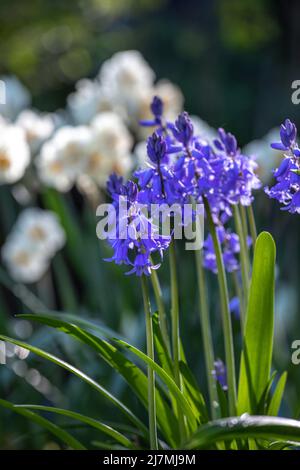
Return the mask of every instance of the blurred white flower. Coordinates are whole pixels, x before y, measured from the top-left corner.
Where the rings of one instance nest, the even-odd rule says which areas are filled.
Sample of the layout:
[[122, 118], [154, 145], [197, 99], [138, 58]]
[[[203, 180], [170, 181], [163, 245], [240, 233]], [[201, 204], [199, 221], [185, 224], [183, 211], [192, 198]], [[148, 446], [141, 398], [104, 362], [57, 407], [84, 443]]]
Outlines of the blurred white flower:
[[0, 78], [5, 84], [5, 92], [6, 104], [0, 104], [0, 114], [6, 118], [13, 121], [22, 110], [30, 105], [31, 99], [29, 91], [25, 87], [15, 76], [2, 76]]
[[258, 165], [258, 174], [264, 185], [272, 181], [273, 173], [273, 169], [277, 168], [280, 161], [283, 157], [283, 153], [277, 150], [271, 148], [270, 143], [278, 140], [279, 130], [278, 128], [274, 128], [267, 133], [262, 139], [253, 141], [248, 144], [243, 148], [243, 152], [247, 155], [254, 156]]
[[68, 96], [68, 106], [75, 123], [78, 124], [87, 124], [99, 113], [103, 111], [109, 111], [113, 109], [114, 105], [112, 97], [110, 93], [110, 88], [103, 87], [98, 80], [82, 79], [76, 83], [76, 91]]
[[93, 137], [93, 149], [89, 157], [86, 169], [86, 173], [90, 176], [101, 186], [105, 185], [108, 177], [113, 172], [122, 175], [126, 175], [132, 166], [131, 149], [133, 144], [133, 140], [131, 135], [119, 116], [111, 112], [102, 113], [95, 117], [91, 124], [91, 128]]
[[127, 101], [128, 98], [133, 97], [139, 88], [148, 88], [152, 87], [155, 77], [154, 72], [139, 52], [134, 50], [130, 50], [116, 53], [109, 59], [104, 62], [99, 73], [99, 77], [101, 84], [111, 90], [112, 94], [118, 101], [122, 102], [123, 100]]
[[30, 151], [26, 140], [24, 131], [16, 125], [4, 125], [0, 127], [1, 131], [0, 134], [0, 184], [7, 183], [13, 183], [21, 179], [24, 174], [26, 169], [30, 162]]
[[49, 186], [54, 187], [60, 191], [67, 191], [72, 187], [80, 173], [84, 171], [91, 151], [92, 139], [91, 130], [85, 126], [70, 127], [72, 126], [64, 126], [59, 129], [52, 138], [42, 146], [40, 154], [36, 159], [36, 163], [40, 180]]
[[149, 120], [154, 119], [150, 109], [150, 106], [154, 96], [158, 96], [163, 100], [164, 110], [163, 114], [165, 119], [171, 121], [175, 120], [178, 115], [182, 110], [184, 99], [180, 89], [172, 83], [166, 80], [161, 80], [153, 87], [146, 88], [146, 87], [137, 89], [135, 95], [135, 99], [131, 101], [131, 109], [128, 110], [128, 117], [130, 126], [137, 132], [140, 138], [144, 138], [153, 132], [153, 128], [140, 126], [139, 122], [142, 120]]
[[2, 128], [4, 126], [8, 125], [9, 123], [1, 114], [0, 117], [0, 128]]
[[147, 166], [147, 162], [149, 161], [147, 153], [147, 145], [146, 141], [142, 141], [138, 143], [137, 143], [134, 149], [134, 153], [135, 161], [137, 168], [146, 168]]
[[217, 138], [217, 131], [207, 123], [200, 118], [200, 117], [193, 115], [192, 114], [191, 118], [194, 128], [194, 135], [203, 139], [204, 140], [212, 141], [213, 139]]
[[65, 243], [65, 234], [55, 214], [51, 212], [36, 208], [28, 208], [21, 213], [2, 248], [2, 257], [12, 278], [16, 281], [27, 283], [38, 281], [48, 269], [50, 261], [57, 251], [62, 248]]
[[42, 114], [30, 109], [28, 109], [21, 112], [16, 120], [16, 124], [20, 126], [25, 132], [27, 141], [32, 151], [32, 152], [36, 152], [39, 148], [41, 144], [51, 136], [55, 128], [55, 124], [51, 114]]
[[164, 117], [168, 120], [174, 120], [183, 109], [184, 99], [183, 95], [179, 87], [171, 82], [167, 80], [159, 80], [155, 86], [153, 95], [151, 99], [152, 101], [153, 96], [156, 95], [162, 99], [164, 107]]
[[20, 215], [14, 227], [14, 231], [27, 239], [35, 248], [35, 250], [39, 250], [48, 256], [52, 256], [65, 245], [65, 233], [61, 226], [55, 213], [37, 208], [26, 208]]
[[29, 283], [38, 281], [48, 269], [49, 263], [48, 259], [43, 256], [40, 252], [36, 252], [32, 244], [28, 243], [28, 240], [17, 235], [10, 235], [2, 248], [2, 257], [10, 275], [15, 281], [20, 282]]

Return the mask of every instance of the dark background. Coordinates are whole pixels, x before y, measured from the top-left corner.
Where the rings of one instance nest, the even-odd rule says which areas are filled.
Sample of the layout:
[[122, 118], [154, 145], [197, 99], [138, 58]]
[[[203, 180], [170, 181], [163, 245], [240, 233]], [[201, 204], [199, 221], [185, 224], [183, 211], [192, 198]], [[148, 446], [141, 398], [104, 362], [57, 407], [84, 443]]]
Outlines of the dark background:
[[243, 144], [255, 137], [261, 136], [287, 116], [297, 118], [298, 109], [290, 103], [291, 82], [300, 77], [299, 49], [300, 35], [300, 2], [296, 0], [122, 0], [87, 0], [83, 1], [39, 0], [22, 1], [14, 0], [2, 0], [0, 6], [1, 28], [0, 32], [1, 54], [0, 73], [13, 73], [21, 79], [33, 94], [33, 105], [42, 110], [52, 111], [65, 105], [65, 99], [68, 93], [73, 90], [75, 81], [86, 76], [94, 77], [103, 61], [119, 50], [138, 49], [144, 55], [159, 77], [167, 77], [182, 88], [186, 101], [187, 110], [200, 116], [216, 127], [222, 125], [231, 129]]

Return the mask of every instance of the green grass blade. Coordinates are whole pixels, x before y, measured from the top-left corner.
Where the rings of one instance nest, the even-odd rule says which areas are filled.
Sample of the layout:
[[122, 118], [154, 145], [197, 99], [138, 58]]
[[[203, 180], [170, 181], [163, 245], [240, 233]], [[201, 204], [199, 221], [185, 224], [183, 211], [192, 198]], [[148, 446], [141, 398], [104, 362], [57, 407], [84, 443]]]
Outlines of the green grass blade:
[[[48, 316], [48, 314], [38, 315], [33, 315], [28, 314], [20, 316], [53, 327], [70, 335], [76, 339], [84, 343], [100, 354], [103, 359], [123, 377], [146, 408], [148, 407], [148, 396], [147, 377], [136, 365], [120, 352], [111, 344], [104, 340], [73, 324], [61, 320], [56, 317]], [[178, 442], [179, 436], [176, 432], [176, 420], [167, 402], [162, 397], [158, 389], [156, 392], [156, 400], [158, 423], [166, 439], [172, 444]]]
[[72, 436], [66, 431], [43, 417], [27, 409], [21, 408], [5, 400], [0, 399], [0, 404], [1, 406], [21, 415], [37, 424], [51, 433], [57, 437], [61, 441], [73, 449], [78, 450], [86, 450], [85, 446], [84, 446], [76, 439]]
[[52, 319], [74, 324], [86, 330], [92, 331], [97, 336], [108, 338], [113, 338], [125, 339], [115, 331], [107, 327], [99, 321], [91, 320], [85, 317], [86, 318], [81, 317], [81, 316], [65, 312], [49, 311], [47, 310], [46, 315], [45, 312], [37, 311], [34, 315], [30, 314], [24, 314], [16, 315], [17, 318], [21, 318], [35, 321], [39, 317], [43, 318], [44, 316], [50, 319]]
[[282, 418], [263, 416], [253, 416], [245, 415], [241, 417], [228, 418], [215, 421], [201, 427], [197, 431], [184, 447], [187, 449], [209, 449], [219, 441], [226, 441], [236, 439], [247, 439], [251, 438], [256, 439], [274, 440], [278, 441], [295, 443], [300, 442], [300, 422], [295, 420]]
[[244, 344], [241, 361], [237, 406], [238, 414], [248, 412], [253, 414], [257, 413], [257, 408], [263, 394], [269, 382], [271, 367], [273, 345], [274, 323], [274, 294], [275, 260], [275, 245], [273, 239], [270, 234], [266, 232], [262, 232], [257, 239], [255, 248], [252, 277], [246, 318]]
[[178, 406], [180, 406], [189, 421], [189, 424], [191, 428], [195, 427], [197, 421], [197, 417], [194, 413], [189, 404], [189, 403], [184, 395], [180, 390], [174, 381], [172, 377], [161, 367], [140, 350], [124, 341], [120, 340], [114, 340], [118, 344], [131, 352], [144, 362], [145, 364], [150, 365], [164, 383], [165, 383], [169, 390], [174, 396], [177, 402]]
[[287, 372], [284, 372], [280, 377], [278, 381], [269, 405], [267, 410], [267, 414], [271, 416], [277, 416], [279, 411], [283, 396], [285, 388], [287, 377]]
[[170, 356], [166, 345], [160, 328], [159, 321], [158, 313], [156, 312], [152, 315], [153, 329], [155, 346], [156, 352], [159, 362], [169, 375], [173, 377], [173, 367], [172, 360]]
[[64, 409], [54, 407], [39, 405], [25, 404], [20, 405], [15, 405], [16, 408], [22, 409], [43, 411], [52, 413], [64, 416], [86, 424], [113, 438], [120, 444], [127, 448], [132, 449], [137, 447], [125, 436], [111, 427], [93, 418], [80, 414], [80, 413]]
[[125, 405], [92, 378], [72, 365], [57, 357], [37, 347], [31, 345], [27, 343], [2, 335], [0, 335], [0, 340], [6, 341], [24, 348], [37, 355], [63, 368], [76, 376], [88, 384], [112, 403], [123, 412], [130, 421], [136, 425], [139, 429], [143, 430], [145, 436], [148, 436], [148, 431], [145, 425], [141, 422], [139, 418], [135, 416], [133, 412]]
[[199, 387], [194, 376], [186, 363], [182, 361], [180, 361], [179, 365], [183, 383], [184, 394], [186, 397], [198, 420], [202, 423], [206, 423], [208, 420], [208, 416], [206, 404], [204, 398], [199, 389]]

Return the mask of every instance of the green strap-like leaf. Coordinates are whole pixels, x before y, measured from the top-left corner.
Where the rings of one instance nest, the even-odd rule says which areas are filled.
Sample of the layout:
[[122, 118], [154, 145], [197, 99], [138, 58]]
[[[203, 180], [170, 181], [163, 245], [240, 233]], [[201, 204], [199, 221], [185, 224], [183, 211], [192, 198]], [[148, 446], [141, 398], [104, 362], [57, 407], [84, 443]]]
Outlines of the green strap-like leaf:
[[[148, 396], [147, 377], [138, 367], [123, 354], [117, 350], [115, 346], [100, 338], [95, 336], [82, 328], [78, 326], [61, 320], [56, 317], [50, 316], [48, 314], [38, 315], [28, 315], [21, 316], [23, 317], [53, 327], [70, 335], [91, 347], [112, 367], [121, 374], [137, 396], [145, 407], [148, 408]], [[176, 445], [179, 441], [179, 435], [177, 431], [176, 420], [168, 404], [162, 397], [161, 393], [157, 389], [156, 394], [157, 417], [159, 426], [166, 440], [172, 445]]]
[[186, 362], [180, 361], [179, 365], [180, 367], [181, 377], [182, 375], [184, 393], [194, 412], [198, 419], [200, 423], [205, 423], [208, 421], [208, 417], [206, 404], [204, 398], [199, 389], [199, 387], [194, 376], [192, 372], [189, 368]]
[[85, 317], [65, 312], [49, 311], [45, 312], [35, 312], [35, 315], [29, 314], [24, 314], [16, 315], [17, 318], [22, 318], [37, 321], [38, 317], [44, 318], [54, 319], [68, 323], [71, 323], [87, 330], [92, 331], [96, 336], [100, 335], [102, 337], [110, 338], [114, 337], [115, 338], [124, 339], [115, 331], [107, 327], [100, 322], [91, 320]]
[[270, 403], [268, 407], [267, 414], [271, 416], [277, 416], [279, 411], [284, 392], [287, 378], [287, 372], [284, 372], [280, 377], [278, 381], [272, 397]]
[[76, 439], [72, 436], [66, 431], [43, 417], [27, 409], [19, 407], [5, 400], [0, 399], [0, 404], [1, 406], [21, 415], [30, 420], [34, 422], [54, 435], [61, 441], [73, 449], [78, 450], [86, 450], [85, 446], [84, 446]]
[[180, 390], [174, 381], [172, 377], [170, 377], [166, 371], [155, 362], [151, 359], [145, 354], [137, 348], [131, 345], [124, 341], [120, 340], [115, 340], [117, 344], [127, 349], [141, 359], [141, 360], [152, 368], [162, 380], [166, 385], [174, 396], [178, 404], [182, 409], [189, 421], [191, 428], [195, 427], [197, 421], [197, 417], [193, 412], [185, 396]]
[[76, 412], [64, 409], [53, 407], [40, 405], [26, 404], [21, 405], [15, 405], [15, 408], [22, 409], [29, 409], [49, 412], [57, 414], [62, 415], [80, 422], [85, 423], [92, 427], [109, 436], [113, 438], [123, 446], [127, 448], [131, 449], [135, 448], [131, 441], [125, 436], [111, 427], [95, 419], [81, 414]]
[[6, 341], [24, 348], [41, 357], [61, 367], [75, 375], [88, 384], [110, 401], [123, 412], [132, 423], [140, 429], [142, 430], [145, 436], [148, 436], [148, 431], [146, 427], [133, 413], [130, 409], [98, 383], [86, 374], [70, 364], [51, 354], [37, 347], [31, 345], [27, 343], [2, 335], [0, 335], [0, 340]]
[[258, 406], [269, 382], [271, 367], [273, 344], [274, 322], [274, 283], [275, 261], [275, 245], [273, 239], [270, 234], [266, 232], [262, 232], [257, 239], [255, 246], [253, 269], [246, 320], [245, 329], [244, 343], [241, 361], [238, 395], [237, 412], [240, 414], [247, 412], [255, 414]]
[[243, 415], [245, 416], [224, 419], [215, 421], [200, 427], [196, 433], [192, 437], [185, 446], [186, 449], [210, 449], [216, 442], [237, 439], [246, 439], [250, 438], [257, 439], [273, 440], [285, 442], [300, 442], [300, 422], [295, 420], [289, 419], [265, 416], [255, 416]]

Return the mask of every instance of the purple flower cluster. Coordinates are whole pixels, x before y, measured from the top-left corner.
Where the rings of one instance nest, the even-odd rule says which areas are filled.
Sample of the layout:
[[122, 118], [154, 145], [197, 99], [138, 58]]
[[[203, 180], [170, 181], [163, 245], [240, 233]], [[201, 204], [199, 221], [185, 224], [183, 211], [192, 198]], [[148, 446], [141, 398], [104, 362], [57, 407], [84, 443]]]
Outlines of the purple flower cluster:
[[297, 130], [295, 124], [288, 119], [287, 118], [280, 128], [280, 137], [281, 141], [271, 144], [272, 148], [284, 151], [284, 158], [279, 166], [273, 173], [277, 183], [272, 188], [266, 187], [265, 190], [266, 194], [271, 198], [278, 200], [283, 205], [282, 209], [290, 212], [291, 213], [300, 213], [300, 150], [297, 143]]
[[123, 264], [131, 266], [131, 270], [127, 274], [135, 274], [140, 277], [143, 274], [150, 275], [152, 269], [157, 269], [161, 264], [153, 264], [151, 256], [158, 253], [162, 259], [163, 251], [167, 249], [171, 240], [171, 237], [159, 235], [157, 226], [152, 222], [144, 211], [139, 201], [139, 191], [137, 186], [134, 182], [129, 181], [124, 185], [122, 179], [113, 174], [108, 181], [107, 188], [113, 200], [113, 203], [116, 209], [116, 219], [112, 222], [116, 222], [116, 231], [107, 239], [114, 251], [113, 256], [105, 261], [112, 261], [119, 265]]
[[[147, 150], [148, 158], [147, 167], [136, 171], [134, 175], [137, 180], [134, 199], [131, 203], [133, 207], [136, 202], [150, 206], [152, 204], [177, 204], [181, 207], [185, 204], [193, 202], [202, 203], [204, 196], [209, 202], [215, 222], [218, 226], [218, 235], [224, 250], [223, 256], [227, 271], [233, 271], [239, 268], [236, 255], [239, 251], [239, 243], [238, 236], [225, 229], [224, 225], [232, 215], [232, 204], [250, 205], [253, 199], [252, 191], [260, 187], [260, 182], [255, 172], [256, 164], [254, 160], [242, 154], [239, 149], [234, 136], [223, 129], [219, 129], [217, 138], [212, 143], [195, 136], [192, 121], [186, 112], [181, 113], [174, 123], [164, 122], [163, 117], [163, 104], [159, 97], [154, 97], [151, 108], [154, 119], [140, 123], [146, 126], [153, 126], [156, 131], [147, 139]], [[135, 265], [139, 263], [137, 268], [130, 271], [138, 274], [149, 273], [151, 269], [150, 254], [153, 250], [161, 252], [169, 246], [165, 241], [159, 240], [154, 246], [150, 237], [149, 247], [144, 240], [142, 244], [143, 257], [139, 256], [136, 261], [131, 262]], [[122, 241], [120, 250], [120, 241], [115, 241], [112, 245], [115, 250], [112, 260], [129, 264], [127, 254], [131, 247], [140, 255], [139, 248], [140, 241], [136, 242], [129, 238], [126, 243]], [[209, 236], [205, 243], [204, 265], [216, 273], [216, 262], [211, 238]], [[127, 187], [115, 176], [109, 180], [108, 188], [113, 200], [122, 193], [123, 197]], [[144, 262], [145, 269], [139, 266]]]

